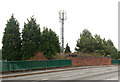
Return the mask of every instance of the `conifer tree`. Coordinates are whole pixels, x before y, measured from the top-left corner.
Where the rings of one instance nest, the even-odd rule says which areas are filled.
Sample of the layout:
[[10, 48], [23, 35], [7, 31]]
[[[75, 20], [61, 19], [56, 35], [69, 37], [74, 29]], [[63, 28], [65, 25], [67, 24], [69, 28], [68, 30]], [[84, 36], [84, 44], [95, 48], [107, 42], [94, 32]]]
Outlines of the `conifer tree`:
[[56, 54], [60, 52], [59, 38], [58, 37], [56, 33], [50, 29], [46, 28], [44, 28], [43, 32], [41, 34], [41, 41], [40, 39], [41, 42], [39, 50], [44, 53], [44, 54], [48, 59], [52, 59]]
[[77, 52], [94, 52], [94, 45], [93, 45], [95, 41], [94, 42], [94, 38], [93, 38], [91, 33], [89, 33], [91, 32], [86, 29], [84, 29], [82, 33], [80, 35], [80, 39], [77, 40], [77, 43], [75, 49]]
[[40, 34], [40, 28], [38, 24], [36, 23], [36, 19], [32, 17], [31, 17], [29, 21], [28, 19], [28, 23], [24, 23], [24, 29], [22, 31], [22, 49], [21, 47], [22, 60], [26, 60], [33, 56], [35, 56], [33, 55], [39, 51], [38, 49], [40, 45], [40, 36], [41, 32]]
[[15, 19], [13, 15], [12, 15], [10, 19], [8, 20], [6, 25], [5, 30], [2, 41], [3, 44], [2, 49], [2, 57], [4, 60], [13, 61], [17, 60], [21, 60], [21, 56], [19, 52], [20, 52], [21, 46], [21, 41], [19, 29], [19, 24], [17, 20]]
[[117, 56], [118, 52], [113, 43], [110, 39], [106, 41], [104, 37], [104, 39], [101, 39], [100, 35], [98, 35], [96, 34], [93, 38], [90, 32], [86, 29], [84, 29], [82, 33], [80, 35], [80, 39], [78, 39], [75, 50], [78, 52], [83, 52], [88, 53], [95, 52], [100, 53], [100, 54], [105, 56], [110, 55], [113, 59], [117, 59], [118, 55]]
[[70, 53], [71, 51], [70, 52], [70, 48], [68, 44], [69, 43], [66, 44], [65, 53]]

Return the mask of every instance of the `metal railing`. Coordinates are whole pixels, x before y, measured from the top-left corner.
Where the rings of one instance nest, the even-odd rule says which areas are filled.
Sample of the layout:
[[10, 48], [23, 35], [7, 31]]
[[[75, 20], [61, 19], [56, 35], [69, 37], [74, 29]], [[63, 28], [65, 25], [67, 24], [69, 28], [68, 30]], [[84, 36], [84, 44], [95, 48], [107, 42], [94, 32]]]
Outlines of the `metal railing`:
[[111, 60], [111, 64], [120, 64], [120, 60]]

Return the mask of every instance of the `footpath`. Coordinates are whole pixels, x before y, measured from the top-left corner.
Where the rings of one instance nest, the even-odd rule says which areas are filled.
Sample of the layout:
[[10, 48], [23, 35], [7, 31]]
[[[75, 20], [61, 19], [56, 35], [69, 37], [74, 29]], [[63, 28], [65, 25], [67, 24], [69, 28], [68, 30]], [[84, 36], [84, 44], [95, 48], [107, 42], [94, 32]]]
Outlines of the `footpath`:
[[86, 66], [72, 67], [67, 67], [63, 68], [51, 69], [40, 70], [34, 71], [20, 72], [15, 73], [3, 74], [0, 75], [0, 78], [6, 78], [13, 77], [24, 76], [29, 75], [42, 74], [55, 72], [66, 71], [73, 70], [84, 69], [95, 68], [104, 67], [102, 66], [107, 67], [105, 66], [110, 67], [115, 65], [102, 65], [100, 66]]

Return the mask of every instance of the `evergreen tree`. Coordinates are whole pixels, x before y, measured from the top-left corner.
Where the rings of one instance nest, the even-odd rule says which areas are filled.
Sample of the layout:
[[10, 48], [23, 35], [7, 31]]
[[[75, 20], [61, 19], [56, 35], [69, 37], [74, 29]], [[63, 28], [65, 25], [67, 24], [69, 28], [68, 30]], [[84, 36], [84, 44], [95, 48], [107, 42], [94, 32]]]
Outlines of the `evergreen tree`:
[[97, 53], [99, 53], [103, 55], [105, 55], [105, 51], [103, 41], [100, 36], [101, 35], [97, 35], [96, 33], [95, 38], [95, 42], [94, 47], [96, 48], [94, 48]]
[[75, 50], [78, 52], [82, 51], [83, 52], [93, 52], [94, 50], [94, 45], [93, 45], [95, 41], [94, 40], [94, 39], [91, 34], [87, 29], [84, 29], [82, 33], [80, 35], [80, 39], [77, 40], [77, 42]]
[[15, 19], [13, 15], [12, 15], [10, 19], [8, 20], [6, 25], [5, 30], [2, 41], [3, 44], [2, 49], [2, 57], [5, 61], [6, 60], [12, 61], [19, 60], [21, 59], [21, 55], [19, 54], [21, 47], [21, 41], [19, 29], [19, 24], [17, 20]]
[[80, 33], [80, 39], [78, 39], [75, 50], [78, 52], [81, 52], [79, 51], [84, 52], [88, 52], [86, 53], [91, 52], [95, 52], [100, 53], [100, 54], [105, 56], [110, 55], [113, 59], [117, 59], [118, 55], [117, 56], [118, 52], [113, 43], [111, 40], [107, 40], [107, 42], [105, 39], [101, 39], [100, 37], [101, 36], [96, 34], [95, 37], [92, 37], [91, 33], [86, 29], [84, 29], [82, 33], [81, 35]]
[[29, 21], [28, 19], [28, 23], [24, 23], [24, 29], [22, 31], [22, 49], [21, 47], [22, 60], [26, 60], [33, 56], [34, 56], [35, 53], [39, 51], [38, 50], [40, 45], [40, 36], [41, 32], [40, 34], [40, 28], [38, 24], [36, 23], [36, 19], [32, 17], [31, 17]]
[[41, 34], [41, 41], [40, 39], [41, 42], [39, 50], [44, 53], [44, 54], [48, 59], [52, 59], [56, 54], [57, 53], [61, 52], [60, 51], [59, 39], [56, 33], [50, 29], [46, 28], [44, 28], [43, 32]]
[[0, 60], [2, 60], [2, 50], [0, 48]]
[[69, 43], [66, 44], [65, 53], [70, 53], [71, 51], [70, 52], [70, 48], [68, 44]]
[[116, 59], [117, 59], [118, 55], [118, 52], [113, 43], [110, 39], [106, 41], [106, 53], [105, 51], [106, 55], [111, 55], [111, 58]]
[[118, 51], [118, 59], [120, 59], [120, 51]]

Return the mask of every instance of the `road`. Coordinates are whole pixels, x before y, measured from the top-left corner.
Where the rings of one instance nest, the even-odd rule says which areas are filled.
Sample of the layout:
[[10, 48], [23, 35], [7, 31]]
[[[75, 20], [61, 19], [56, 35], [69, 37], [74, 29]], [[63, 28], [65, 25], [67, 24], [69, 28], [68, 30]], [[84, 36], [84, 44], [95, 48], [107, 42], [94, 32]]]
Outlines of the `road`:
[[41, 74], [31, 75], [23, 76], [15, 77], [7, 78], [3, 78], [3, 80], [118, 80], [118, 66], [116, 65], [112, 65], [114, 66], [100, 66], [93, 68], [80, 69], [74, 70], [64, 71], [56, 72]]

